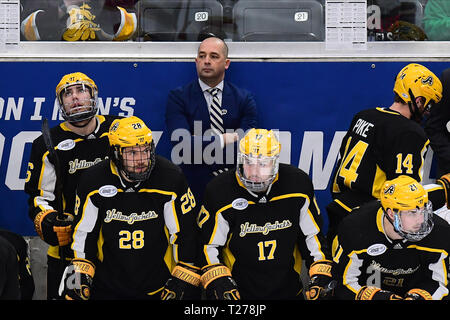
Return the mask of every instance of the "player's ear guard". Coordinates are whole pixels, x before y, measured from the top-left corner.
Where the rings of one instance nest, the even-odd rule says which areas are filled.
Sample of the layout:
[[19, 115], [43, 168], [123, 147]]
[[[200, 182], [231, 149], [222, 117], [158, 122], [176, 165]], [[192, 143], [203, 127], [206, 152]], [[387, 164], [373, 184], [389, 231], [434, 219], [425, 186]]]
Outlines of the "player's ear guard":
[[219, 263], [208, 265], [203, 267], [202, 270], [201, 282], [206, 293], [206, 298], [209, 300], [240, 300], [240, 296], [237, 285], [233, 278], [231, 277], [231, 273], [229, 269], [225, 266]]
[[172, 277], [168, 279], [164, 287], [163, 291], [161, 295], [161, 300], [189, 300], [200, 299], [201, 291], [199, 287], [200, 283], [201, 283], [200, 268], [194, 266], [183, 262], [179, 262], [175, 267], [172, 272]]

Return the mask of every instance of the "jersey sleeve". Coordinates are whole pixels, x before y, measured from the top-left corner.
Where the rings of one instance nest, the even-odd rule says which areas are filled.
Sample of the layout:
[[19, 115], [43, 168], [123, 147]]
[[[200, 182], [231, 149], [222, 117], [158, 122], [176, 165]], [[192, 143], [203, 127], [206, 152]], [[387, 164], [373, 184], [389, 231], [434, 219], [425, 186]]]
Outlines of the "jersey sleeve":
[[99, 236], [99, 232], [101, 224], [101, 218], [99, 218], [99, 205], [95, 198], [98, 196], [98, 189], [90, 187], [93, 185], [89, 182], [90, 170], [86, 170], [81, 176], [79, 185], [76, 192], [76, 197], [74, 226], [73, 241], [71, 247], [74, 252], [74, 257], [88, 260], [95, 263], [98, 251], [97, 246], [97, 241]]
[[305, 200], [302, 207], [299, 210], [300, 217], [299, 218], [299, 223], [300, 229], [303, 235], [300, 239], [299, 244], [299, 248], [302, 255], [308, 268], [313, 262], [326, 259], [331, 261], [331, 259], [325, 238], [321, 229], [323, 223], [314, 193], [314, 189], [310, 180], [305, 178], [301, 186], [307, 186], [305, 194], [303, 195]]
[[362, 252], [354, 250], [350, 250], [353, 246], [350, 241], [351, 237], [346, 234], [342, 223], [339, 228], [337, 236], [333, 239], [332, 254], [334, 264], [333, 273], [333, 278], [337, 281], [337, 285], [335, 289], [335, 295], [337, 299], [346, 300], [354, 300], [358, 292], [365, 284], [361, 284], [359, 278], [362, 273], [361, 268], [363, 264], [363, 257], [361, 256]]
[[205, 191], [204, 200], [198, 216], [197, 222], [200, 229], [200, 237], [201, 247], [200, 262], [201, 266], [218, 263], [221, 263], [219, 256], [220, 250], [226, 243], [230, 229], [229, 222], [224, 218], [223, 213], [227, 207], [219, 208], [215, 204], [215, 192], [212, 192], [211, 188], [207, 187]]
[[48, 156], [49, 154], [45, 147], [42, 136], [40, 136], [33, 142], [30, 157], [25, 185], [25, 191], [29, 196], [28, 202], [29, 206], [29, 217], [33, 220], [39, 212], [50, 209], [54, 209], [55, 205], [55, 194], [56, 176], [54, 164], [50, 160]]
[[176, 176], [176, 185], [175, 192], [170, 201], [167, 202], [164, 206], [164, 216], [165, 224], [169, 232], [169, 244], [172, 245], [174, 262], [182, 261], [188, 263], [192, 263], [196, 264], [198, 249], [198, 229], [196, 225], [196, 218], [195, 213], [197, 210], [196, 206], [197, 204], [194, 195], [190, 189], [184, 176], [180, 171]]

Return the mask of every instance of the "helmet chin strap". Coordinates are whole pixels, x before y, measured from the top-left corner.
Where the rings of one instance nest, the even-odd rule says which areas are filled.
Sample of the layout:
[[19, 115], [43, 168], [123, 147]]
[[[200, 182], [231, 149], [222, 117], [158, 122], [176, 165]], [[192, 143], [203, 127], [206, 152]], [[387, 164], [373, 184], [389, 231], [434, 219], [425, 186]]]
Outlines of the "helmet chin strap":
[[422, 123], [421, 122], [423, 118], [423, 114], [420, 111], [419, 107], [417, 105], [415, 97], [412, 92], [410, 88], [409, 90], [409, 94], [411, 98], [411, 102], [408, 103], [409, 108], [411, 115], [411, 120], [413, 120], [418, 123]]

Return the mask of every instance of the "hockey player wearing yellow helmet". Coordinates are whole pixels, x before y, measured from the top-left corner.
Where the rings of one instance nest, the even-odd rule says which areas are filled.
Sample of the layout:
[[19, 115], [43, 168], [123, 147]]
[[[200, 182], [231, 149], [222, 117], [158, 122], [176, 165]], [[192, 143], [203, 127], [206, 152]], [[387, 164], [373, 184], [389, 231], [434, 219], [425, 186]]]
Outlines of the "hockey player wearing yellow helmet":
[[429, 194], [421, 184], [409, 176], [402, 175], [394, 179], [385, 182], [380, 193], [380, 201], [374, 200], [365, 204], [343, 219], [333, 243], [334, 277], [338, 282], [335, 292], [337, 299], [366, 300], [439, 300], [447, 296], [449, 292], [447, 286], [448, 281], [447, 276], [449, 266], [448, 257], [450, 242], [446, 240], [450, 231], [450, 225], [444, 220], [433, 214]]
[[328, 237], [331, 240], [338, 224], [353, 209], [371, 200], [379, 198], [380, 191], [385, 181], [393, 179], [400, 175], [407, 175], [421, 182], [423, 177], [424, 161], [430, 143], [423, 129], [419, 123], [424, 115], [428, 113], [434, 104], [440, 101], [442, 97], [442, 85], [438, 77], [423, 65], [413, 63], [402, 68], [396, 77], [393, 90], [394, 94], [394, 101], [390, 107], [378, 107], [361, 111], [354, 116], [340, 147], [339, 156], [332, 178], [331, 192], [333, 200], [327, 207], [327, 211], [330, 222]]
[[[263, 129], [250, 129], [239, 144], [236, 170], [225, 172], [216, 177], [207, 185], [203, 204], [198, 217], [198, 224], [201, 229], [202, 259], [202, 284], [206, 291], [206, 299], [230, 300], [267, 299], [277, 300], [294, 299], [322, 299], [332, 292], [328, 286], [331, 282], [331, 262], [321, 230], [322, 222], [311, 181], [306, 173], [291, 165], [279, 163], [281, 146], [274, 131]], [[304, 296], [299, 275], [303, 260], [309, 270], [311, 282]]]
[[[56, 176], [55, 169], [56, 161], [48, 153], [41, 135], [33, 142], [25, 186], [25, 190], [29, 196], [29, 215], [34, 224], [37, 233], [49, 246], [47, 261], [48, 266], [47, 275], [47, 299], [58, 299], [57, 291], [64, 267], [74, 255], [67, 245], [71, 242], [72, 229], [71, 220], [75, 205], [75, 192], [81, 173], [87, 168], [99, 162], [107, 157], [109, 152], [109, 146], [106, 134], [112, 121], [118, 117], [114, 116], [104, 116], [96, 115], [97, 109], [98, 88], [94, 81], [86, 75], [80, 72], [74, 72], [63, 76], [56, 87], [56, 99], [60, 106], [61, 113], [65, 121], [50, 129], [51, 138], [59, 161], [61, 176]], [[58, 219], [57, 206], [58, 201], [62, 202], [64, 214], [69, 218], [65, 220]], [[60, 261], [59, 246], [64, 246], [67, 260], [64, 264]], [[57, 183], [62, 185], [62, 199], [56, 199], [58, 193], [55, 189]]]
[[108, 132], [111, 157], [86, 171], [81, 178], [77, 193], [77, 198], [72, 249], [75, 257], [67, 268], [61, 282], [60, 293], [65, 299], [85, 300], [90, 299], [128, 300], [133, 299], [200, 299], [200, 269], [194, 265], [198, 250], [195, 211], [196, 201], [181, 170], [167, 159], [155, 154], [155, 148], [152, 132], [142, 120], [136, 116], [114, 120]]

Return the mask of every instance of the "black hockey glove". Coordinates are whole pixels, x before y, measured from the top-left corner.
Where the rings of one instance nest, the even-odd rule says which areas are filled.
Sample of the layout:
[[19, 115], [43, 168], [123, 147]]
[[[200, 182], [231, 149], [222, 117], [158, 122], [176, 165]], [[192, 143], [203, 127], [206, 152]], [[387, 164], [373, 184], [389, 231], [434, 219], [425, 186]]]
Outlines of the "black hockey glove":
[[180, 261], [175, 267], [172, 272], [172, 277], [168, 279], [161, 295], [161, 300], [199, 300], [201, 296], [201, 288], [199, 287], [201, 280], [200, 272], [200, 268], [195, 267], [184, 263]]
[[312, 300], [327, 299], [332, 297], [336, 283], [332, 278], [331, 270], [332, 268], [332, 261], [328, 260], [320, 260], [311, 264], [309, 272], [310, 281], [306, 292], [306, 296], [307, 300]]
[[240, 294], [239, 294], [236, 282], [231, 278], [231, 273], [229, 269], [225, 266], [219, 263], [217, 264], [207, 265], [202, 268], [203, 273], [201, 277], [201, 281], [206, 294], [206, 298], [209, 300], [240, 300]]
[[355, 300], [403, 300], [402, 296], [397, 295], [390, 291], [382, 290], [379, 288], [371, 286], [363, 286], [358, 292], [355, 298]]
[[427, 291], [422, 289], [418, 289], [416, 288], [417, 289], [412, 289], [407, 292], [405, 296], [404, 300], [433, 300], [431, 294]]
[[67, 300], [88, 300], [90, 297], [90, 292], [92, 285], [93, 278], [95, 273], [95, 267], [93, 263], [88, 260], [76, 258], [72, 260], [71, 264], [67, 266], [63, 274], [59, 288], [58, 292], [60, 296]]
[[67, 245], [71, 242], [72, 238], [72, 227], [73, 215], [64, 212], [65, 220], [59, 220], [57, 211], [51, 209], [39, 212], [36, 216], [34, 220], [35, 229], [42, 240], [49, 244], [53, 246], [63, 246]]
[[448, 208], [450, 209], [449, 200], [448, 196], [450, 195], [450, 173], [447, 173], [435, 181], [443, 186], [445, 194], [445, 200]]

